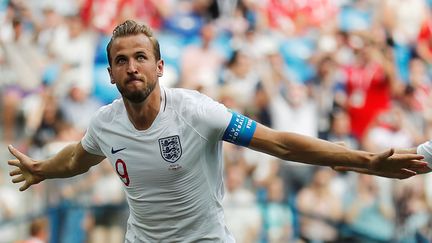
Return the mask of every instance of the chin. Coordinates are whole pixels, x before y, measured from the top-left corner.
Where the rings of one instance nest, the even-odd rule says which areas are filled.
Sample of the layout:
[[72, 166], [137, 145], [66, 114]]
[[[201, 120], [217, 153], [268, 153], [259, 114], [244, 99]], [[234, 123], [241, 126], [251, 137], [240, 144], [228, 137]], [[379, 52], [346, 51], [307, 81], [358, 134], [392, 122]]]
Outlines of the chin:
[[131, 103], [135, 103], [138, 104], [143, 102], [147, 99], [149, 95], [139, 94], [131, 94], [127, 95], [124, 95], [123, 98], [124, 98], [131, 102]]
[[133, 103], [139, 104], [140, 103], [144, 102], [151, 94], [156, 86], [156, 84], [152, 85], [150, 85], [140, 91], [127, 91], [127, 89], [123, 87], [124, 88], [122, 88], [118, 86], [117, 87], [123, 98], [124, 98]]

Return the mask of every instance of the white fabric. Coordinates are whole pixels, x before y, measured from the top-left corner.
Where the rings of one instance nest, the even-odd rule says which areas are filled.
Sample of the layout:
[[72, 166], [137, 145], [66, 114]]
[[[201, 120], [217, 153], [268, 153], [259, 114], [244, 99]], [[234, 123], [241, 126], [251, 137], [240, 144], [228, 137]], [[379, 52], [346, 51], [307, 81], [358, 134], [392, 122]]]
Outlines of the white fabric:
[[428, 167], [431, 168], [432, 168], [432, 141], [428, 141], [422, 144], [417, 147], [417, 153], [422, 155], [426, 158], [423, 159], [428, 162]]
[[[125, 242], [235, 242], [232, 236], [225, 226], [222, 206], [223, 186], [222, 138], [223, 134], [229, 123], [232, 115], [225, 106], [195, 91], [180, 89], [161, 88], [162, 101], [160, 111], [150, 128], [146, 130], [136, 130], [128, 118], [122, 99], [115, 101], [111, 104], [101, 108], [92, 120], [87, 132], [82, 141], [83, 148], [90, 153], [106, 156], [116, 170], [117, 160], [122, 160], [126, 166], [127, 173], [130, 180], [129, 186], [124, 186], [130, 208], [130, 213]], [[180, 142], [181, 157], [173, 163], [166, 161], [160, 148], [159, 139], [178, 135]], [[121, 175], [125, 174], [121, 163], [117, 165]], [[112, 149], [118, 150], [126, 148], [112, 155]]]

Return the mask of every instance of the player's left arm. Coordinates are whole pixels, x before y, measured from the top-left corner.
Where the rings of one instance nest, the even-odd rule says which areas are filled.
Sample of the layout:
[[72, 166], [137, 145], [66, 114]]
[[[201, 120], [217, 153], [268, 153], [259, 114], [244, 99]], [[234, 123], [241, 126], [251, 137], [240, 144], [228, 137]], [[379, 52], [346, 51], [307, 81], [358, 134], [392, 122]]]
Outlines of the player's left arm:
[[358, 150], [351, 149], [347, 147], [324, 140], [294, 133], [277, 131], [260, 124], [240, 114], [234, 113], [231, 120], [223, 136], [223, 140], [269, 154], [284, 160], [293, 161], [315, 165], [343, 168], [350, 168], [361, 173], [365, 173], [394, 178], [407, 178], [422, 172], [428, 163], [421, 161], [424, 156], [416, 154], [394, 154], [393, 148], [380, 153], [374, 153]]
[[357, 172], [371, 174], [385, 177], [398, 178], [407, 178], [420, 173], [430, 172], [425, 161], [419, 161], [425, 157], [421, 154], [411, 153], [395, 154], [393, 148], [380, 153], [374, 153], [358, 150], [351, 149], [347, 147], [324, 140], [294, 133], [276, 131], [257, 123], [256, 129], [248, 147], [252, 149], [267, 153], [282, 159], [292, 161], [316, 165], [338, 168], [348, 167]]

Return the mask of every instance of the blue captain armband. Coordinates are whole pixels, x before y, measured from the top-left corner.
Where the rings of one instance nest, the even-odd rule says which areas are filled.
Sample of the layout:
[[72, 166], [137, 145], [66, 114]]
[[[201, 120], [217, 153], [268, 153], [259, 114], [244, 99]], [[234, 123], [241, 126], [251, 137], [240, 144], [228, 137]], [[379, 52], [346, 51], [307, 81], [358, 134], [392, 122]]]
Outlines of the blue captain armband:
[[256, 122], [241, 114], [239, 114], [233, 111], [229, 111], [233, 114], [230, 122], [228, 126], [225, 131], [222, 140], [238, 145], [245, 146], [245, 147], [249, 146], [251, 140], [256, 129]]

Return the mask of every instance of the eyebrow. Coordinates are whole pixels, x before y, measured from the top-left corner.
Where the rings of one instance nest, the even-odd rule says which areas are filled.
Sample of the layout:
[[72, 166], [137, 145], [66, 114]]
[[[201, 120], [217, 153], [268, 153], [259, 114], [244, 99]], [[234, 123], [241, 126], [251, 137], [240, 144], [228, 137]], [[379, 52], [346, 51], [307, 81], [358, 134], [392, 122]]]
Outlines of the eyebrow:
[[147, 53], [143, 51], [138, 51], [133, 54], [135, 55], [142, 54], [147, 56]]
[[125, 58], [127, 56], [125, 55], [122, 54], [115, 56], [114, 61], [116, 61], [121, 58]]
[[[141, 51], [138, 51], [132, 54], [134, 56], [139, 55], [143, 55], [147, 57], [148, 57], [148, 53], [145, 51], [139, 50]], [[115, 63], [118, 59], [123, 58], [127, 58], [127, 55], [123, 54], [120, 54], [114, 57], [114, 59]]]

